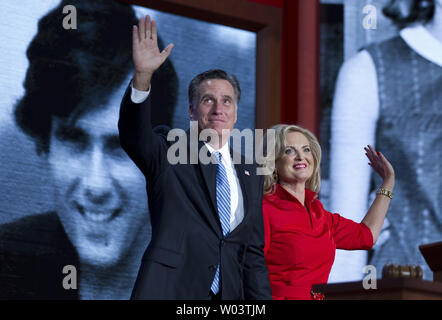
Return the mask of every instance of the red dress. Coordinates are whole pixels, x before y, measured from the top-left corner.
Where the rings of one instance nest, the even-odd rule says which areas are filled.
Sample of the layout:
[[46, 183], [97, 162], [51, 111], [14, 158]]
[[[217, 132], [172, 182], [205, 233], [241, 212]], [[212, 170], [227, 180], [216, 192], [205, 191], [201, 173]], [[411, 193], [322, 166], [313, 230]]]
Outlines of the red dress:
[[311, 292], [313, 284], [326, 283], [334, 260], [336, 248], [351, 250], [362, 249], [369, 250], [373, 244], [373, 238], [370, 230], [364, 223], [358, 223], [342, 217], [338, 214], [333, 214], [325, 210], [319, 200], [315, 198], [317, 194], [305, 188], [305, 204], [309, 211], [292, 195], [277, 183], [275, 193], [263, 196], [263, 208], [265, 239], [264, 253], [268, 267], [273, 299], [278, 300], [286, 300], [299, 299], [308, 300], [313, 299]]

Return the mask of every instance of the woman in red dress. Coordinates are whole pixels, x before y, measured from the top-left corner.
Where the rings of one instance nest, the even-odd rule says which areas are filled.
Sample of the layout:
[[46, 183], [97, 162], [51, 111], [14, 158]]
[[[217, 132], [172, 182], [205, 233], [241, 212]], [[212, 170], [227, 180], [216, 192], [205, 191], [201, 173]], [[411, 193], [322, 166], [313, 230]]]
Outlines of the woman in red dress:
[[[301, 299], [305, 300], [322, 298], [312, 291], [312, 285], [327, 282], [334, 259], [336, 249], [358, 250], [371, 248], [378, 238], [392, 195], [395, 179], [394, 171], [390, 163], [381, 153], [377, 152], [370, 146], [364, 147], [370, 166], [382, 177], [383, 182], [374, 201], [360, 224], [336, 214], [326, 211], [317, 197], [320, 186], [320, 171], [321, 149], [317, 139], [310, 131], [294, 125], [277, 125], [271, 128], [275, 130], [275, 151], [268, 154], [267, 159], [275, 159], [274, 166], [267, 165], [270, 174], [265, 177], [263, 207], [265, 238], [264, 252], [269, 272], [273, 299], [278, 300]], [[343, 194], [342, 197], [351, 197], [351, 194]]]

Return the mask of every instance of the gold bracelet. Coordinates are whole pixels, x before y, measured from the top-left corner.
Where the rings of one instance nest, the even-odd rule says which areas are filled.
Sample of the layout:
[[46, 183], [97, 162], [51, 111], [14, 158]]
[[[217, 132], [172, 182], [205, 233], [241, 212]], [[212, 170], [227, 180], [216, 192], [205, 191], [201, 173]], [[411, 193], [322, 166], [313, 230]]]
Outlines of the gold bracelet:
[[391, 200], [393, 197], [393, 193], [389, 190], [383, 188], [379, 188], [377, 192], [375, 193], [378, 195], [383, 195], [389, 197]]

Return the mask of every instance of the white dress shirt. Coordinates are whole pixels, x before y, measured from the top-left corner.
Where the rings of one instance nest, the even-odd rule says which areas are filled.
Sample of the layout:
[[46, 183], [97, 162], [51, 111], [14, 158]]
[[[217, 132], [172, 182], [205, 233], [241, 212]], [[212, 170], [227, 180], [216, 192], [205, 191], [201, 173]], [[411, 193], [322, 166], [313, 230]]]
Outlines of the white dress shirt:
[[[216, 150], [211, 146], [205, 142], [205, 144], [211, 154], [216, 151], [220, 152], [222, 156], [222, 161], [226, 169], [227, 176], [230, 188], [230, 208], [231, 212], [230, 219], [230, 232], [234, 230], [242, 221], [244, 217], [244, 209], [243, 196], [239, 181], [230, 153], [229, 144], [225, 143], [222, 149]], [[134, 88], [131, 83], [131, 99], [133, 103], [141, 103], [146, 100], [149, 95], [150, 91], [150, 86], [148, 91], [141, 91]]]
[[230, 195], [231, 199], [230, 204], [231, 213], [230, 218], [230, 231], [234, 230], [241, 222], [243, 220], [244, 214], [243, 197], [242, 192], [239, 181], [230, 153], [229, 144], [225, 143], [223, 147], [217, 150], [216, 150], [211, 146], [207, 143], [205, 144], [211, 154], [217, 151], [221, 153], [222, 157], [222, 162], [226, 168], [227, 176], [230, 188]]
[[137, 89], [133, 87], [133, 83], [131, 81], [131, 99], [133, 103], [141, 103], [145, 101], [149, 95], [150, 93], [150, 85], [148, 91], [142, 91]]

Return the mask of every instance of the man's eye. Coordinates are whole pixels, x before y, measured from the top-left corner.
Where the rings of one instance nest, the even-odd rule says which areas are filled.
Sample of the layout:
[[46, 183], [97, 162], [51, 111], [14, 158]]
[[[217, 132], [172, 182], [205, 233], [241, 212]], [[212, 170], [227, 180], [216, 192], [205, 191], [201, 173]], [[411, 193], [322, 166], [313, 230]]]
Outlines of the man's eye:
[[75, 128], [63, 127], [58, 129], [55, 133], [56, 138], [63, 143], [68, 144], [74, 147], [79, 150], [84, 150], [87, 148], [88, 142], [88, 136], [83, 130]]
[[213, 102], [213, 99], [209, 98], [207, 98], [202, 101], [206, 104], [208, 104]]
[[111, 137], [110, 139], [109, 137], [105, 143], [105, 149], [106, 153], [107, 153], [119, 156], [124, 156], [125, 154], [122, 148], [121, 147], [120, 142], [118, 137]]
[[231, 104], [231, 100], [229, 99], [225, 99], [224, 102], [224, 104], [229, 105]]

